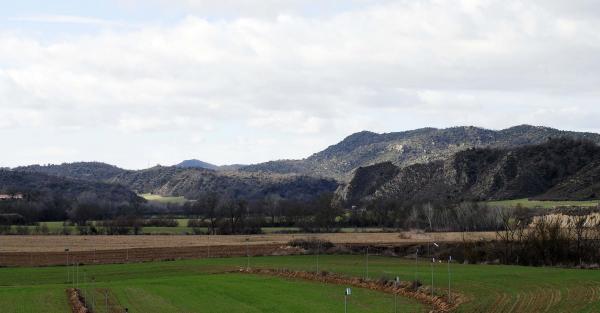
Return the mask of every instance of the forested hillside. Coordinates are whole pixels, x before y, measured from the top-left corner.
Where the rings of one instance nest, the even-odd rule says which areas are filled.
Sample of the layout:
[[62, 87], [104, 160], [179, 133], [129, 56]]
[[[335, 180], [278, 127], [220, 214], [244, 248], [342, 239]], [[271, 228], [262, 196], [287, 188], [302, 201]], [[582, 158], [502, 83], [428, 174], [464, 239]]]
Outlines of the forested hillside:
[[[375, 199], [393, 199], [402, 201], [429, 202], [451, 202], [538, 197], [548, 199], [569, 199], [580, 200], [597, 198], [600, 151], [600, 146], [588, 141], [563, 139], [554, 139], [542, 144], [509, 149], [483, 148], [473, 148], [457, 153], [448, 159], [394, 169], [387, 165], [375, 165], [357, 170], [352, 180], [338, 192], [338, 197], [350, 205]], [[365, 179], [365, 176], [383, 179], [388, 177], [387, 181], [375, 183], [376, 179]], [[390, 178], [393, 172], [398, 172]], [[370, 191], [367, 195], [364, 190]]]
[[364, 131], [349, 136], [339, 143], [334, 145], [303, 160], [291, 160], [273, 161], [244, 167], [240, 170], [252, 172], [299, 173], [320, 176], [331, 177], [344, 181], [349, 180], [352, 176], [353, 171], [357, 168], [384, 162], [392, 162], [395, 166], [403, 167], [414, 164], [446, 159], [458, 152], [477, 147], [509, 148], [542, 143], [551, 138], [585, 139], [600, 144], [600, 135], [591, 133], [568, 132], [550, 128], [522, 125], [498, 131], [474, 127], [456, 127], [444, 129], [426, 128], [402, 132], [380, 134]]

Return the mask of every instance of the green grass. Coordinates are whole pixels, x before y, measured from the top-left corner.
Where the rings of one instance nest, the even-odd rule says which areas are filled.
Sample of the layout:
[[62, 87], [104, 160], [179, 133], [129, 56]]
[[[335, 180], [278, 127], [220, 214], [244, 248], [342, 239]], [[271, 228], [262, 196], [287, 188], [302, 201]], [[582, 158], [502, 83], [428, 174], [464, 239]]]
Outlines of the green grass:
[[67, 296], [64, 288], [60, 286], [49, 286], [43, 285], [41, 286], [28, 286], [6, 287], [0, 287], [0, 312], [13, 313], [39, 312], [56, 313], [65, 313], [70, 311], [67, 301]]
[[[84, 290], [90, 300], [94, 298], [95, 307], [98, 312], [105, 312], [104, 290], [108, 290], [110, 308], [129, 308], [131, 312], [225, 312], [229, 313], [258, 312], [332, 312], [343, 310], [343, 286], [235, 273], [217, 273], [226, 270], [234, 270], [246, 264], [246, 258], [220, 259], [95, 266], [81, 266], [79, 270], [80, 288]], [[1, 312], [66, 312], [66, 297], [64, 289], [71, 285], [67, 283], [67, 267], [49, 267], [47, 268], [8, 268], [0, 269], [0, 294]], [[350, 312], [389, 312], [393, 305], [393, 296], [360, 288], [354, 288], [350, 303]], [[398, 297], [398, 305], [402, 312], [423, 312], [423, 306], [414, 300]], [[276, 258], [256, 258], [256, 261], [273, 266], [278, 263]], [[49, 300], [37, 304], [23, 304], [45, 297]], [[15, 302], [15, 292], [22, 293]], [[95, 283], [90, 283], [91, 277], [95, 277]], [[86, 284], [82, 283], [85, 272]], [[287, 263], [291, 260], [282, 260]]]
[[523, 199], [515, 199], [513, 200], [491, 201], [485, 202], [488, 206], [497, 207], [505, 207], [503, 208], [515, 207], [520, 204], [522, 206], [526, 208], [538, 208], [538, 207], [551, 209], [562, 206], [570, 206], [593, 207], [600, 205], [600, 200], [580, 201], [546, 201]]
[[[237, 274], [217, 274], [224, 271], [246, 266], [247, 258], [224, 258], [131, 264], [88, 266], [80, 266], [80, 281], [85, 270], [88, 283], [91, 277], [95, 277], [95, 286], [86, 285], [88, 292], [107, 288], [115, 302], [134, 310], [129, 312], [332, 312], [340, 310], [340, 296], [344, 286], [339, 286]], [[452, 288], [470, 299], [460, 307], [458, 312], [600, 312], [600, 271], [552, 268], [540, 268], [513, 266], [452, 264]], [[49, 267], [45, 268], [0, 268], [0, 312], [63, 312], [66, 299], [64, 291], [67, 274], [65, 267]], [[431, 282], [430, 264], [422, 261], [417, 268], [413, 261], [398, 258], [370, 256], [369, 261], [369, 277], [374, 278], [399, 276], [403, 280], [412, 280], [416, 276], [427, 285]], [[321, 255], [319, 259], [320, 269], [361, 277], [366, 276], [365, 257], [357, 255]], [[254, 257], [250, 259], [250, 267], [283, 268], [312, 271], [316, 269], [316, 256]], [[350, 312], [391, 312], [391, 295], [355, 290]], [[433, 268], [436, 292], [442, 294], [447, 292], [448, 277], [446, 264], [435, 264]], [[401, 312], [419, 310], [420, 305], [409, 299], [403, 299]], [[49, 309], [40, 310], [36, 299], [45, 299]], [[25, 306], [20, 311], [18, 306]]]
[[147, 194], [140, 194], [139, 196], [149, 201], [159, 202], [162, 203], [166, 203], [183, 204], [189, 201], [184, 197], [183, 196], [173, 197], [172, 196], [166, 197], [158, 195], [146, 193]]

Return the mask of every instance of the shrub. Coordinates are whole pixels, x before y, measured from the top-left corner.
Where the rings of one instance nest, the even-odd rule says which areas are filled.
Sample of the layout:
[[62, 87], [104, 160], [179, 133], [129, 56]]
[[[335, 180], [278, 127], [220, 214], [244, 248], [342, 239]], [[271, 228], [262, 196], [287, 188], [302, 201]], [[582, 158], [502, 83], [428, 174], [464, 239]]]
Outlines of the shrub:
[[297, 239], [293, 240], [288, 243], [289, 246], [301, 248], [312, 252], [319, 251], [325, 251], [329, 249], [334, 247], [335, 245], [329, 241], [313, 238], [309, 239]]
[[179, 225], [178, 221], [172, 218], [152, 218], [144, 221], [144, 226], [147, 227], [175, 227], [179, 226]]
[[28, 227], [27, 226], [19, 225], [17, 227], [16, 225], [15, 231], [17, 235], [29, 235], [30, 233], [30, 231]]
[[208, 227], [208, 223], [200, 219], [189, 219], [187, 223], [187, 227], [195, 228]]

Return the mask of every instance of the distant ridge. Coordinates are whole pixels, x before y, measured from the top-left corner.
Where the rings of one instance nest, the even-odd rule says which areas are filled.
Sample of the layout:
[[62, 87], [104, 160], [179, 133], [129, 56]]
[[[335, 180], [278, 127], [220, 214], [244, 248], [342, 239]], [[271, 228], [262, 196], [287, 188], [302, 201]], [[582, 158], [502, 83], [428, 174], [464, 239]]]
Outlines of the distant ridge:
[[410, 202], [435, 202], [446, 203], [451, 202], [534, 198], [542, 200], [592, 200], [600, 198], [600, 146], [587, 140], [574, 140], [566, 138], [551, 139], [543, 144], [501, 149], [487, 148], [474, 148], [462, 151], [445, 160], [438, 160], [423, 164], [416, 164], [402, 168], [397, 167], [389, 162], [358, 168], [352, 180], [342, 188], [338, 189], [337, 196], [349, 206], [367, 202], [376, 199], [391, 199]]
[[31, 165], [14, 168], [15, 171], [37, 173], [42, 173], [54, 176], [95, 181], [103, 181], [111, 178], [125, 172], [125, 170], [110, 164], [99, 162], [77, 162], [73, 163], [52, 164], [44, 165]]
[[424, 128], [400, 132], [384, 133], [380, 134], [367, 131], [358, 132], [347, 137], [340, 142], [331, 146], [320, 152], [316, 153], [305, 159], [272, 161], [243, 167], [240, 171], [274, 173], [293, 173], [334, 178], [340, 181], [348, 181], [357, 168], [384, 162], [390, 162], [396, 166], [403, 167], [415, 164], [423, 164], [433, 161], [446, 159], [458, 152], [473, 148], [511, 148], [545, 143], [550, 138], [584, 139], [600, 144], [600, 134], [591, 133], [564, 131], [542, 126], [521, 125], [501, 130], [493, 130], [470, 126], [453, 127], [444, 129], [430, 128]]
[[212, 170], [216, 170], [220, 167], [219, 166], [199, 160], [195, 159], [191, 159], [189, 160], [185, 160], [175, 165], [176, 167], [181, 168], [199, 168]]
[[[246, 166], [242, 165], [219, 166], [195, 159], [187, 160], [173, 166], [159, 166], [142, 170], [127, 170], [99, 162], [80, 162], [55, 165], [33, 165], [14, 168], [15, 172], [40, 173], [42, 182], [48, 175], [75, 180], [117, 184], [139, 193], [154, 193], [166, 196], [184, 196], [195, 199], [212, 192], [256, 200], [268, 195], [297, 200], [315, 198], [320, 194], [337, 190], [338, 197], [349, 203], [360, 202], [365, 199], [381, 197], [403, 198], [407, 194], [413, 195], [407, 201], [420, 200], [433, 195], [455, 198], [457, 189], [468, 199], [499, 199], [525, 196], [549, 199], [585, 199], [600, 198], [600, 157], [590, 152], [600, 149], [600, 134], [564, 131], [546, 127], [522, 125], [502, 130], [492, 130], [469, 126], [442, 129], [428, 128], [381, 134], [365, 131], [352, 134], [340, 142], [301, 160], [280, 160]], [[531, 152], [541, 160], [548, 160], [550, 156], [559, 161], [550, 162], [560, 179], [546, 179], [548, 175], [556, 175], [541, 169], [533, 171], [540, 163], [527, 156], [525, 152]], [[493, 170], [502, 168], [509, 172], [513, 171], [513, 161], [518, 161], [520, 173], [527, 176], [511, 177]], [[479, 183], [452, 182], [451, 177], [476, 179]], [[522, 154], [517, 158], [505, 156], [510, 152]], [[569, 144], [584, 140], [587, 145]], [[554, 166], [565, 163], [567, 167]]]

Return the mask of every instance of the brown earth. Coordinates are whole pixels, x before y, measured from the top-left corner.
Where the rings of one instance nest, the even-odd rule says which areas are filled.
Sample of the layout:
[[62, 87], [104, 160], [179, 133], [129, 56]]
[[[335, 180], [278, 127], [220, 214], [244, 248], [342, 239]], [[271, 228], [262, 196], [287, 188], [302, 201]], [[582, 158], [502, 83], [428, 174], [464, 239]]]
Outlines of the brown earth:
[[[461, 233], [435, 233], [431, 234], [411, 233], [341, 233], [339, 234], [303, 234], [283, 235], [279, 234], [240, 236], [0, 236], [0, 266], [44, 266], [74, 264], [102, 264], [202, 258], [211, 257], [229, 257], [238, 256], [280, 255], [298, 254], [304, 251], [288, 246], [288, 242], [295, 239], [317, 238], [330, 241], [338, 245], [353, 246], [404, 246], [432, 241], [441, 242], [456, 242], [464, 240]], [[495, 233], [465, 233], [465, 240], [495, 239]]]
[[70, 288], [66, 290], [68, 299], [69, 299], [69, 303], [71, 307], [72, 313], [89, 313], [90, 311], [86, 308], [79, 289]]
[[11, 252], [63, 252], [67, 248], [71, 251], [118, 250], [136, 248], [203, 247], [217, 245], [245, 245], [247, 239], [249, 245], [257, 245], [286, 244], [292, 240], [314, 238], [329, 241], [335, 244], [403, 244], [426, 243], [430, 241], [441, 242], [459, 242], [463, 240], [471, 241], [496, 239], [496, 232], [470, 232], [466, 233], [454, 232], [424, 233], [416, 232], [403, 232], [399, 233], [339, 233], [317, 234], [276, 234], [254, 235], [217, 235], [213, 236], [201, 235], [196, 236], [190, 235], [166, 235], [114, 236], [61, 236], [57, 235], [43, 236], [0, 236], [0, 253]]

